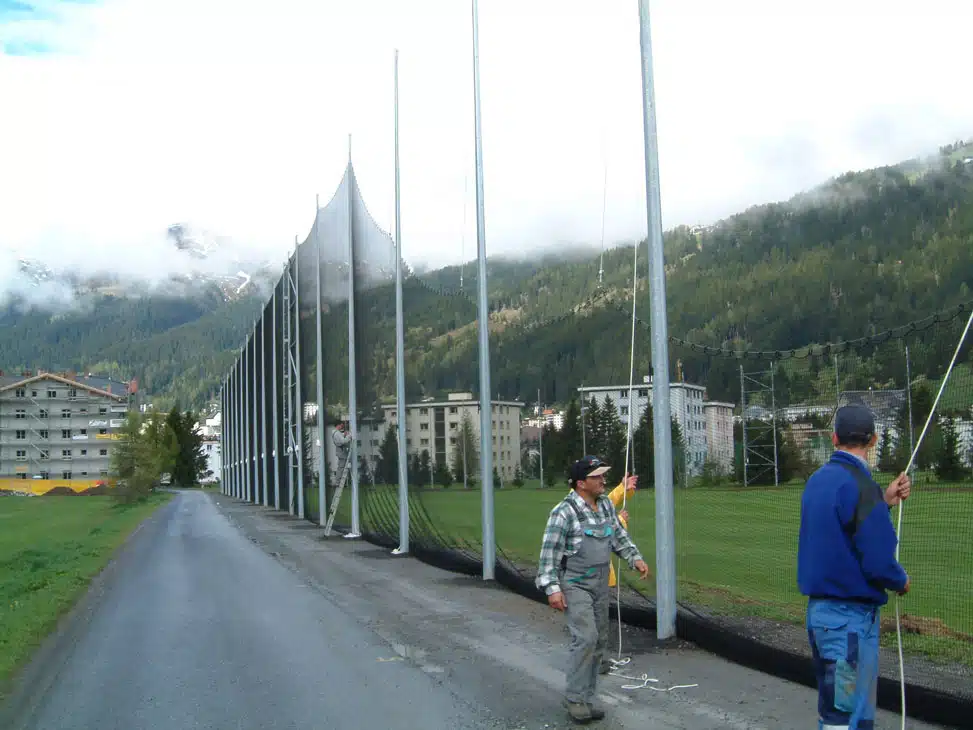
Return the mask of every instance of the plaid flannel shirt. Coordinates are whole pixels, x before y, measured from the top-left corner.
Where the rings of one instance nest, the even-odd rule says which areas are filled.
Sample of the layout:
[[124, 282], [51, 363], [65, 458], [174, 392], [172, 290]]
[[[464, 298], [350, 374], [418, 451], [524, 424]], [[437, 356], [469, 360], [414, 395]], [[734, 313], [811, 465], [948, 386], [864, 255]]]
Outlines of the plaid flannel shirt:
[[[598, 520], [594, 512], [577, 492], [572, 490], [565, 499], [552, 509], [544, 533], [540, 555], [538, 573], [535, 584], [548, 595], [560, 591], [558, 573], [562, 556], [571, 556], [580, 549], [583, 531], [576, 513], [567, 500], [573, 500], [585, 516], [588, 525], [597, 526]], [[602, 495], [597, 499], [596, 506], [602, 515], [607, 515], [614, 529], [612, 550], [627, 561], [631, 568], [642, 557], [626, 530], [620, 523], [614, 506], [606, 495]]]

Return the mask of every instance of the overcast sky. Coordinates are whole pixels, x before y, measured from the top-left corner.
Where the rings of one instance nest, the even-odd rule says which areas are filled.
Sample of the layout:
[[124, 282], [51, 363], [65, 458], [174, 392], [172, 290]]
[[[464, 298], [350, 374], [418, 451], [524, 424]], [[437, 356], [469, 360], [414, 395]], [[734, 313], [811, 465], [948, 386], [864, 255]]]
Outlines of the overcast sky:
[[[121, 268], [164, 265], [165, 229], [183, 221], [280, 260], [312, 221], [315, 193], [326, 203], [340, 180], [353, 134], [352, 156], [366, 202], [381, 227], [393, 228], [392, 49], [400, 49], [400, 119], [403, 243], [405, 258], [416, 264], [439, 265], [475, 257], [474, 162], [470, 2], [466, 0], [120, 0], [0, 0], [0, 251], [16, 251], [50, 262], [99, 266], [112, 259]], [[860, 0], [657, 0], [651, 2], [664, 226], [712, 222], [752, 204], [782, 199], [844, 171], [891, 163], [973, 135], [968, 48], [973, 9], [969, 0], [909, 2]], [[603, 192], [607, 197], [607, 244], [642, 236], [646, 230], [637, 0], [480, 0], [480, 30], [487, 253], [523, 253], [564, 242], [601, 244]]]

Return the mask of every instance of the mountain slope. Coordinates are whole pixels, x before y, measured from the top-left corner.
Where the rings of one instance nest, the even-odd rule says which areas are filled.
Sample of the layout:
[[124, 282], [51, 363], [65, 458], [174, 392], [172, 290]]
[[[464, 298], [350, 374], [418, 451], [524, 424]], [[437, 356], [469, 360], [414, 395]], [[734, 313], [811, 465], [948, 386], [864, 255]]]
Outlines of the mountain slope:
[[[973, 298], [973, 163], [967, 162], [973, 148], [956, 145], [944, 148], [939, 157], [845, 175], [785, 202], [757, 206], [707, 228], [678, 227], [665, 234], [669, 334], [701, 344], [742, 349], [775, 350], [870, 335]], [[229, 303], [213, 284], [203, 284], [187, 297], [89, 297], [84, 308], [60, 315], [0, 312], [0, 368], [37, 367], [111, 370], [122, 377], [137, 377], [149, 392], [198, 403], [214, 392], [266, 297], [252, 291]], [[531, 400], [540, 387], [546, 400], [566, 400], [581, 383], [627, 381], [633, 248], [621, 247], [604, 252], [604, 280], [599, 284], [599, 252], [572, 251], [543, 259], [489, 261], [493, 391], [503, 396]], [[447, 389], [475, 389], [477, 382], [476, 265], [467, 263], [460, 292], [460, 267], [451, 267], [406, 278], [407, 386], [411, 397], [440, 394]], [[388, 286], [363, 294], [357, 302], [361, 402], [394, 392], [394, 291]], [[688, 379], [709, 384], [712, 397], [730, 397], [739, 386], [735, 365], [674, 348], [671, 359], [681, 358]], [[327, 341], [340, 343], [327, 351], [326, 386], [341, 394], [347, 386], [343, 357], [347, 310], [339, 305], [323, 316]], [[638, 310], [648, 320], [645, 246], [638, 260]], [[648, 373], [648, 334], [639, 329], [636, 373]]]

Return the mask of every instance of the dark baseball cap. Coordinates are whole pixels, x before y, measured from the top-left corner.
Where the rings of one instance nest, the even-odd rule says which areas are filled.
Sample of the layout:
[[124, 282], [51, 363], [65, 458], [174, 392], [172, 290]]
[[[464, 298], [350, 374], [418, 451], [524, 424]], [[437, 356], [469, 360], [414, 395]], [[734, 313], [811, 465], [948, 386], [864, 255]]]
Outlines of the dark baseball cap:
[[585, 456], [573, 464], [570, 471], [570, 478], [572, 482], [585, 479], [592, 476], [598, 476], [606, 473], [611, 467], [595, 456]]
[[858, 442], [865, 442], [870, 441], [875, 432], [875, 421], [873, 413], [866, 406], [857, 404], [843, 406], [837, 410], [834, 423], [834, 432], [841, 443]]

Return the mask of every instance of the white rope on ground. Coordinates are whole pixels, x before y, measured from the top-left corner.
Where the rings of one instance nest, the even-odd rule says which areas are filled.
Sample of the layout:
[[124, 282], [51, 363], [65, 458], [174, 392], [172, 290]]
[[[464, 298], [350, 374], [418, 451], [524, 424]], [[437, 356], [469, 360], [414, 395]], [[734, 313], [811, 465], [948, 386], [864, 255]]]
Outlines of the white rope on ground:
[[643, 673], [640, 677], [635, 677], [623, 674], [616, 670], [620, 667], [628, 664], [631, 660], [630, 657], [616, 661], [611, 659], [613, 667], [609, 675], [632, 681], [639, 682], [642, 684], [630, 684], [622, 685], [621, 688], [629, 690], [640, 689], [648, 689], [659, 692], [668, 692], [676, 689], [680, 689], [698, 687], [698, 684], [675, 685], [665, 688], [650, 686], [650, 683], [658, 683], [659, 679], [651, 678], [647, 673]]
[[[905, 469], [905, 473], [909, 473], [925, 436], [934, 416], [937, 407], [956, 362], [958, 356], [973, 322], [973, 310], [956, 347], [953, 356], [941, 383], [939, 390], [931, 408], [928, 416]], [[896, 595], [895, 600], [896, 627], [900, 682], [901, 718], [901, 729], [905, 730], [907, 718], [905, 692], [906, 686], [904, 668], [904, 654], [901, 625], [900, 596]], [[898, 562], [902, 539], [903, 500], [898, 503], [897, 526], [896, 530], [898, 538], [895, 555]]]

